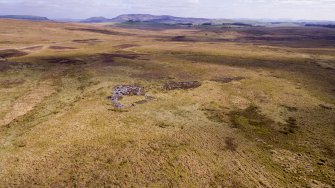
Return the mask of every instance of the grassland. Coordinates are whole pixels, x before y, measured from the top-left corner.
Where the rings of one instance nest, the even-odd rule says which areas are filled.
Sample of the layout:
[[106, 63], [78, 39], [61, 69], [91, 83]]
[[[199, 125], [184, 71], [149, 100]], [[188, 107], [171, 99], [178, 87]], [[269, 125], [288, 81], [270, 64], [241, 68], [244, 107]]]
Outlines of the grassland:
[[[0, 187], [143, 187], [335, 187], [335, 30], [324, 28], [285, 27], [281, 28], [237, 28], [233, 29], [205, 28], [160, 28], [125, 27], [121, 25], [98, 25], [0, 20], [0, 111]], [[112, 95], [114, 86], [135, 85], [143, 87], [150, 100], [144, 102], [145, 96], [126, 96], [121, 101], [128, 106], [120, 110], [115, 109], [108, 97]], [[166, 83], [198, 81], [202, 86], [189, 89], [168, 90], [163, 88]]]

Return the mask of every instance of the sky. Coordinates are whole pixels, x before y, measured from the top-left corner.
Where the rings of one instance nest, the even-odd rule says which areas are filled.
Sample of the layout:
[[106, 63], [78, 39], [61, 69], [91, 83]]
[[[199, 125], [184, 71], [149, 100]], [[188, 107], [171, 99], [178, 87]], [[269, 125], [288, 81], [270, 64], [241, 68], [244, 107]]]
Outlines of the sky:
[[335, 21], [335, 0], [0, 0], [0, 15], [32, 15], [43, 16], [54, 19], [57, 18], [70, 18], [79, 19], [97, 16], [103, 16], [108, 18], [112, 18], [121, 14], [140, 13], [160, 15], [169, 15], [187, 17], [216, 18], [239, 18], [262, 19], [290, 19], [297, 20], [301, 19], [310, 20], [331, 20]]

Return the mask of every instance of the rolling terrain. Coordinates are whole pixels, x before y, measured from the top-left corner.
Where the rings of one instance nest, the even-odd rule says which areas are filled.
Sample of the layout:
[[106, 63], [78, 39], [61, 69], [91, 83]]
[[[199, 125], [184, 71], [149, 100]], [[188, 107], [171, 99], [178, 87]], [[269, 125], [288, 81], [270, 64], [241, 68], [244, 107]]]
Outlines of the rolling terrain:
[[155, 187], [335, 187], [335, 30], [330, 28], [308, 27], [173, 28], [115, 24], [93, 24], [38, 22], [0, 19], [0, 187]]

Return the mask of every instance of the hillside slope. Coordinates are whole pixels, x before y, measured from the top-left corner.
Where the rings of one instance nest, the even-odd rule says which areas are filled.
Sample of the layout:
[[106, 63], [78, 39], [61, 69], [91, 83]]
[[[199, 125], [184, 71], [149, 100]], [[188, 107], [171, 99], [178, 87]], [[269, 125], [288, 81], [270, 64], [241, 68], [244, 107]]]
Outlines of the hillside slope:
[[300, 27], [266, 28], [261, 27], [218, 29], [142, 29], [137, 27], [126, 29], [119, 26], [24, 21], [3, 19], [0, 23], [0, 95], [0, 187], [275, 187], [334, 187], [335, 183], [335, 55], [334, 30], [327, 28]]

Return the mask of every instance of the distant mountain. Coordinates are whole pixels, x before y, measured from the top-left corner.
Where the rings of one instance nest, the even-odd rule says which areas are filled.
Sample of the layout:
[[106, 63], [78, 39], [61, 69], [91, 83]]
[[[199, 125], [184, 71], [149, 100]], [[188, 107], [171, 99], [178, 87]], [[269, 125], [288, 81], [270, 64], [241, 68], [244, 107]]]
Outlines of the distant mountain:
[[97, 23], [114, 22], [118, 23], [135, 22], [145, 22], [154, 23], [173, 24], [198, 24], [209, 23], [213, 21], [214, 20], [202, 18], [189, 18], [177, 17], [166, 15], [162, 15], [156, 16], [158, 15], [142, 14], [124, 14], [111, 19], [103, 17], [92, 17], [81, 21], [79, 22], [86, 23]]
[[26, 20], [39, 21], [45, 21], [49, 20], [48, 18], [44, 17], [29, 15], [0, 15], [0, 20], [1, 18], [10, 19]]
[[[92, 23], [106, 23], [110, 22], [119, 23], [125, 23], [125, 25], [132, 25], [136, 24], [139, 25], [160, 26], [164, 25], [189, 27], [194, 26], [202, 26], [207, 27], [211, 26], [220, 27], [237, 27], [268, 26], [275, 27], [290, 26], [323, 27], [334, 28], [335, 21], [307, 20], [300, 20], [278, 19], [250, 19], [246, 18], [232, 19], [214, 19], [200, 18], [180, 17], [165, 15], [136, 14], [124, 14], [113, 18], [97, 17], [93, 17], [86, 19], [73, 19], [69, 18], [63, 19], [54, 19], [51, 21], [63, 22], [69, 22]], [[50, 21], [47, 17], [43, 17], [30, 15], [0, 15], [0, 18], [37, 21]]]
[[113, 22], [121, 22], [119, 23], [128, 22], [144, 22], [157, 23], [174, 24], [178, 24], [176, 23], [183, 24], [201, 24], [212, 21], [211, 19], [199, 18], [191, 18], [177, 17], [166, 15], [162, 15], [156, 16], [158, 15], [142, 14], [123, 14], [125, 15], [121, 15], [110, 20]]
[[98, 23], [111, 22], [112, 20], [113, 19], [109, 19], [104, 17], [93, 17], [80, 21], [82, 23]]

